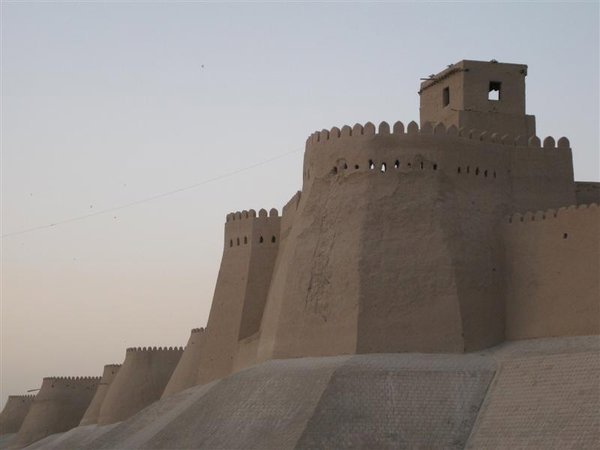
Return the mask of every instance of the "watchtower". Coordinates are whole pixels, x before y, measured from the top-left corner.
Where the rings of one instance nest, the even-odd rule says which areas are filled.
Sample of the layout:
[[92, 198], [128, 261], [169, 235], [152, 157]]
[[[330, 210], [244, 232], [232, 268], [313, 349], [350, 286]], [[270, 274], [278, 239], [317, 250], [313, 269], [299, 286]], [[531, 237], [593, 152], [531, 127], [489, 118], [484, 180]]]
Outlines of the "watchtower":
[[500, 63], [494, 60], [490, 62], [463, 60], [432, 76], [422, 82], [420, 88], [420, 118], [421, 126], [428, 122], [436, 123], [441, 122], [447, 127], [452, 125], [467, 130], [473, 129], [514, 136], [535, 136], [535, 116], [525, 114], [525, 78], [527, 74], [527, 65]]

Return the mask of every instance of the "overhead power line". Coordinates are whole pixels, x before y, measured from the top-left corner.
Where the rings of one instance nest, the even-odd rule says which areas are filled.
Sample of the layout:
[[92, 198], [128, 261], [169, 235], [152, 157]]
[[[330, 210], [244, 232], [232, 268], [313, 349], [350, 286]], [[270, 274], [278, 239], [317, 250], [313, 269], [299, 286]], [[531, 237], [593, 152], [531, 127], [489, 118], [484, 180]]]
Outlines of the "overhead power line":
[[301, 151], [301, 149], [295, 149], [251, 165], [226, 173], [183, 187], [157, 194], [152, 196], [137, 200], [117, 206], [99, 210], [89, 214], [81, 215], [68, 218], [47, 224], [8, 233], [2, 235], [1, 238], [16, 236], [40, 230], [54, 227], [68, 223], [82, 220], [101, 215], [111, 213], [173, 195], [200, 187], [209, 183], [233, 176], [269, 163]]

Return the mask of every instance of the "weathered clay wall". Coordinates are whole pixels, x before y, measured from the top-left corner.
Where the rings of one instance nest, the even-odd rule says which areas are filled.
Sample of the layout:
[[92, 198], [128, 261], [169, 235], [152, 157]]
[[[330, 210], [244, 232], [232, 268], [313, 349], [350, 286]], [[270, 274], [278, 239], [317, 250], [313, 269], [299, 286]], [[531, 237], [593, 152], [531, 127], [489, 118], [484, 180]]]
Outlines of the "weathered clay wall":
[[0, 415], [0, 435], [4, 435], [10, 433], [17, 433], [23, 422], [33, 402], [35, 395], [10, 395]]
[[600, 182], [575, 182], [576, 198], [578, 204], [589, 204], [593, 203], [600, 204]]
[[108, 391], [109, 387], [116, 376], [121, 366], [120, 364], [104, 365], [103, 374], [101, 380], [94, 396], [79, 425], [88, 425], [97, 423], [98, 418], [102, 404]]
[[201, 359], [201, 355], [204, 348], [204, 338], [205, 328], [196, 328], [192, 330], [186, 346], [180, 360], [169, 381], [161, 397], [162, 398], [169, 396], [193, 386], [197, 383], [198, 371]]
[[542, 337], [600, 334], [600, 212], [596, 204], [590, 204], [510, 216], [504, 226], [507, 280], [506, 315], [506, 338], [511, 339], [524, 339]]
[[281, 249], [272, 283], [260, 336], [259, 359], [344, 354], [357, 352], [438, 351], [460, 352], [485, 348], [504, 339], [504, 295], [501, 275], [503, 259], [497, 227], [504, 215], [536, 206], [555, 207], [575, 202], [570, 148], [567, 140], [544, 139], [544, 146], [536, 136], [529, 140], [471, 130], [462, 137], [454, 126], [447, 130], [444, 126], [418, 128], [414, 122], [406, 128], [399, 122], [392, 129], [383, 122], [377, 134], [372, 124], [314, 133], [307, 143], [302, 196], [285, 247]]
[[100, 409], [97, 422], [100, 425], [115, 423], [126, 419], [160, 398], [183, 353], [183, 348], [147, 348], [128, 348], [124, 362], [110, 386]]
[[51, 434], [63, 432], [75, 427], [79, 424], [95, 393], [100, 381], [100, 377], [48, 377], [43, 379], [42, 385], [32, 404], [26, 417], [22, 424], [16, 437], [10, 444], [10, 448], [21, 448]]
[[233, 369], [239, 341], [249, 337], [258, 332], [279, 246], [280, 228], [280, 219], [276, 209], [271, 209], [269, 216], [264, 209], [259, 211], [258, 218], [253, 210], [228, 214], [225, 226], [225, 244], [220, 268], [206, 331], [199, 365], [198, 382], [203, 383], [228, 375]]

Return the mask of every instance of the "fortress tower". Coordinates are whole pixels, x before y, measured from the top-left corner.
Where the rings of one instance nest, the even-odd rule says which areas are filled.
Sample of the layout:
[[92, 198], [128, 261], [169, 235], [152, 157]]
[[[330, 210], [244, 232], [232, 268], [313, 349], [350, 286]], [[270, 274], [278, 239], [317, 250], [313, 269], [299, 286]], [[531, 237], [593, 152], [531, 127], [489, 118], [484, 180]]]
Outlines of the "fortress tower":
[[205, 328], [196, 328], [191, 330], [189, 339], [182, 355], [161, 397], [165, 398], [197, 384], [198, 368], [200, 364], [202, 352], [204, 351], [204, 338]]
[[526, 65], [464, 60], [449, 66], [443, 71], [422, 82], [419, 93], [421, 97], [420, 114], [420, 121], [422, 125], [427, 122], [442, 123], [447, 127], [453, 126], [467, 130], [478, 129], [516, 136], [530, 137], [535, 135], [535, 117], [525, 113], [526, 94], [525, 89]]
[[121, 366], [120, 364], [104, 365], [103, 374], [101, 380], [94, 396], [80, 423], [81, 426], [95, 424], [97, 423], [101, 406], [105, 398], [109, 388], [116, 376]]
[[145, 348], [127, 348], [125, 360], [111, 384], [105, 397], [99, 412], [97, 421], [98, 425], [105, 425], [125, 420], [160, 398], [183, 352], [183, 348]]
[[258, 342], [258, 334], [269, 289], [273, 270], [279, 247], [280, 233], [280, 218], [276, 209], [271, 209], [269, 214], [262, 208], [257, 215], [254, 210], [232, 213], [227, 216], [225, 226], [224, 250], [206, 331], [199, 364], [198, 383], [204, 383], [227, 375], [233, 371], [255, 361]]
[[0, 415], [0, 435], [18, 432], [33, 402], [35, 395], [10, 395]]
[[[506, 64], [463, 61], [423, 84], [421, 94], [421, 129], [414, 121], [406, 126], [398, 121], [392, 128], [386, 123], [337, 127], [312, 134], [306, 145], [302, 194], [288, 235], [282, 242], [262, 324], [258, 355], [259, 361], [275, 358], [385, 352], [466, 352], [486, 348], [504, 340], [506, 280], [500, 223], [510, 213], [559, 207], [576, 203], [570, 144], [566, 139], [528, 137], [534, 130], [534, 118], [525, 115], [524, 86], [525, 66]], [[488, 100], [484, 82], [499, 82], [500, 99]], [[443, 91], [449, 86], [450, 103], [444, 106]]]

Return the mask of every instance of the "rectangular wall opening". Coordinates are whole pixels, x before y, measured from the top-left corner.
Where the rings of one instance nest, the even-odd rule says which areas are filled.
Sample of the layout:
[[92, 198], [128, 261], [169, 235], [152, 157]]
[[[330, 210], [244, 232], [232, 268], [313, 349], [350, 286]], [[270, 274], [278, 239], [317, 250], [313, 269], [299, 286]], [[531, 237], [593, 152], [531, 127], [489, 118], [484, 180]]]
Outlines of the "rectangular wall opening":
[[443, 90], [443, 107], [445, 107], [449, 105], [450, 100], [450, 96], [449, 87], [445, 87]]
[[490, 81], [489, 85], [488, 94], [488, 100], [495, 101], [499, 101], [501, 98], [501, 82], [494, 81]]

